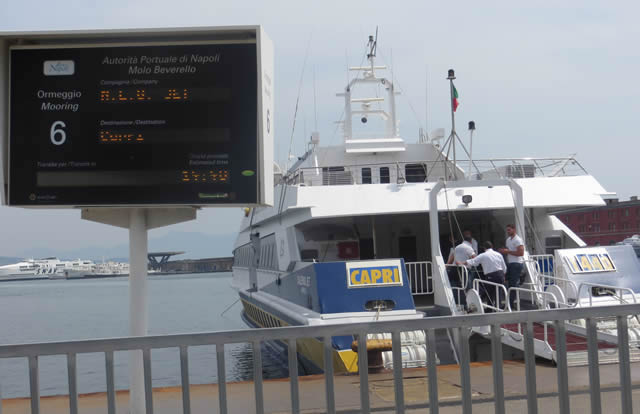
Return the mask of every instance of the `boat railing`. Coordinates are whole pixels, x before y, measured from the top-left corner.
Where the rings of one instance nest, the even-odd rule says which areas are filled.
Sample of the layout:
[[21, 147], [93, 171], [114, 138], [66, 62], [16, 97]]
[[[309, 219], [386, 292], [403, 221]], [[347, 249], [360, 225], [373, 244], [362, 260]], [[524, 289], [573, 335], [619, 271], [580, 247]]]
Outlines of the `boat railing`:
[[[520, 294], [522, 292], [529, 294], [536, 294], [542, 296], [542, 309], [549, 309], [549, 301], [552, 300], [555, 308], [556, 309], [560, 308], [560, 303], [557, 298], [556, 295], [550, 292], [540, 292], [534, 289], [521, 288], [517, 287], [512, 287], [508, 289], [508, 296], [513, 292], [515, 293], [515, 301], [516, 307], [515, 311], [521, 311], [521, 307]], [[549, 323], [545, 322], [543, 324], [543, 337], [545, 344], [549, 345], [548, 336], [548, 327]], [[522, 324], [518, 322], [517, 327], [517, 333], [522, 335]]]
[[[348, 185], [357, 184], [385, 184], [392, 183], [397, 184], [427, 182], [436, 182], [446, 174], [452, 175], [446, 179], [453, 179], [452, 160], [447, 160], [431, 161], [394, 162], [310, 167], [299, 168], [289, 171], [283, 179], [286, 184], [304, 186]], [[460, 167], [470, 163], [464, 160], [459, 161], [456, 171], [457, 179], [479, 180], [486, 179], [510, 179], [542, 177], [574, 176], [587, 175], [587, 172], [575, 158], [571, 157], [564, 158], [513, 158], [478, 160], [473, 160], [471, 170], [466, 171]]]
[[414, 262], [405, 262], [405, 266], [411, 290], [412, 295], [426, 295], [433, 294], [433, 281], [432, 279], [433, 275], [432, 262], [428, 261], [418, 261]]
[[528, 255], [527, 261], [532, 263], [538, 275], [545, 276], [552, 276], [555, 274], [554, 263], [554, 256], [550, 254], [540, 254], [538, 255]]
[[637, 294], [631, 288], [590, 282], [576, 282], [570, 279], [547, 275], [539, 275], [544, 281], [544, 289], [550, 289], [552, 285], [559, 287], [562, 293], [552, 292], [557, 296], [560, 294], [565, 297], [560, 299], [559, 305], [570, 307], [575, 306], [581, 306], [581, 297], [586, 296], [584, 304], [592, 307], [594, 303], [594, 296], [610, 296], [620, 304], [639, 303]]
[[545, 289], [552, 289], [552, 286], [557, 286], [561, 291], [565, 299], [559, 298], [561, 304], [570, 307], [576, 306], [578, 304], [579, 290], [578, 284], [572, 280], [551, 275], [546, 275], [542, 274], [538, 276], [542, 279], [542, 283]]
[[[566, 327], [568, 321], [586, 319], [587, 352], [589, 357], [589, 383], [589, 394], [599, 405], [601, 391], [598, 370], [598, 344], [595, 318], [608, 317], [616, 321], [618, 339], [621, 412], [630, 414], [632, 410], [632, 392], [628, 320], [628, 316], [640, 313], [640, 303], [589, 308], [564, 308], [525, 312], [504, 312], [458, 316], [445, 316], [417, 319], [244, 330], [220, 332], [117, 338], [61, 342], [0, 345], [0, 359], [19, 358], [27, 360], [30, 391], [31, 413], [41, 413], [40, 388], [41, 363], [46, 366], [51, 356], [66, 356], [67, 372], [60, 371], [58, 381], [67, 381], [69, 392], [69, 413], [78, 413], [78, 390], [77, 359], [79, 354], [100, 353], [104, 357], [107, 413], [116, 414], [114, 356], [121, 352], [142, 351], [143, 394], [146, 414], [154, 413], [154, 399], [152, 367], [152, 350], [163, 348], [179, 349], [179, 366], [183, 414], [191, 414], [189, 363], [189, 351], [192, 346], [215, 345], [219, 413], [233, 412], [234, 396], [246, 398], [246, 394], [234, 394], [227, 391], [225, 359], [227, 344], [252, 343], [254, 400], [257, 413], [265, 413], [263, 364], [261, 344], [266, 341], [281, 341], [288, 346], [291, 413], [297, 413], [301, 411], [298, 367], [296, 353], [298, 340], [316, 337], [322, 344], [326, 407], [328, 413], [336, 413], [332, 336], [354, 335], [357, 340], [361, 412], [371, 412], [368, 366], [367, 335], [377, 333], [391, 333], [394, 400], [392, 410], [403, 414], [405, 405], [402, 364], [401, 332], [424, 330], [427, 338], [427, 352], [428, 394], [430, 411], [437, 411], [440, 404], [438, 397], [438, 371], [436, 367], [436, 329], [445, 329], [455, 335], [460, 348], [458, 353], [461, 384], [461, 407], [463, 413], [472, 413], [472, 396], [469, 339], [473, 328], [488, 326], [493, 368], [493, 396], [496, 412], [505, 412], [504, 380], [502, 350], [502, 325], [519, 324], [524, 326], [521, 337], [524, 344], [525, 374], [525, 393], [529, 412], [537, 412], [538, 402], [534, 325], [548, 323], [554, 327], [557, 368], [559, 412], [570, 412], [570, 395], [569, 390]], [[0, 371], [0, 375], [17, 375], [14, 371]], [[592, 406], [592, 410], [599, 412], [601, 408]], [[486, 403], [484, 396], [480, 403]]]
[[594, 292], [596, 291], [602, 294], [612, 296], [618, 300], [620, 304], [628, 303], [626, 299], [630, 297], [633, 304], [637, 303], [636, 295], [632, 289], [625, 287], [615, 286], [595, 283], [581, 282], [578, 288], [577, 300], [580, 301], [580, 298], [583, 291], [586, 291], [590, 307], [593, 306]]
[[[482, 302], [483, 309], [489, 309], [495, 312], [511, 312], [510, 302], [506, 298], [508, 298], [508, 293], [504, 284], [481, 279], [474, 279], [473, 284], [474, 289], [482, 298], [482, 291], [489, 292], [490, 289], [486, 288], [490, 286], [495, 290], [495, 301], [492, 300], [487, 293], [487, 298], [493, 302], [491, 303]], [[502, 301], [501, 298], [505, 299], [505, 306], [504, 308], [500, 306]]]

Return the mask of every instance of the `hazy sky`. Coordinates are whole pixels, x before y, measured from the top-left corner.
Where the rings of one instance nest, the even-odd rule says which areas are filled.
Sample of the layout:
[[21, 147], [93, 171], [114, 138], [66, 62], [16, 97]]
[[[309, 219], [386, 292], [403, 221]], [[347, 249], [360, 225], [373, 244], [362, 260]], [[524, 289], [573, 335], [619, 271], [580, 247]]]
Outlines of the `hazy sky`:
[[[183, 1], [87, 0], [68, 1], [1, 0], [0, 5], [0, 27], [1, 31], [164, 27], [262, 24], [275, 45], [275, 125], [277, 158], [284, 164], [292, 133], [293, 114], [305, 55], [308, 51], [294, 141], [294, 154], [303, 153], [306, 138], [317, 125], [323, 143], [338, 144], [342, 138], [335, 125], [342, 112], [342, 100], [334, 95], [345, 86], [347, 64], [360, 64], [367, 38], [379, 25], [379, 63], [393, 64], [395, 81], [403, 93], [397, 98], [401, 135], [409, 142], [414, 142], [428, 112], [428, 128], [450, 127], [446, 70], [455, 67], [461, 104], [457, 114], [459, 131], [464, 131], [468, 120], [475, 120], [474, 157], [546, 157], [576, 154], [580, 163], [608, 189], [625, 198], [640, 193], [636, 180], [639, 148], [640, 82], [640, 27], [637, 23], [640, 2], [565, 1], [539, 2], [490, 1], [477, 2], [383, 1]], [[44, 211], [0, 208], [0, 256], [17, 254], [28, 246], [67, 245], [72, 248], [89, 244], [117, 244], [127, 240], [127, 231], [80, 220], [78, 211]], [[238, 226], [241, 212], [236, 208], [202, 210], [197, 221], [155, 231], [151, 235], [174, 230], [232, 234]], [[425, 110], [425, 82], [427, 77], [429, 110]], [[314, 77], [317, 105], [314, 111]]]

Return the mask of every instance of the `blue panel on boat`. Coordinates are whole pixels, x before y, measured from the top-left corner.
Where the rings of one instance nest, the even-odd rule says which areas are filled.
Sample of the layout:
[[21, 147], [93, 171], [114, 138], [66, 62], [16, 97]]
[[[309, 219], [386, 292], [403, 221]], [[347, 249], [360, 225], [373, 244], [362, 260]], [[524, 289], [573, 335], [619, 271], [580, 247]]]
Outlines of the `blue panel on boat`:
[[415, 309], [403, 261], [401, 266], [402, 276], [402, 285], [378, 285], [367, 287], [362, 287], [357, 289], [349, 288], [348, 281], [347, 266], [345, 262], [333, 262], [331, 263], [315, 263], [314, 265], [319, 303], [320, 307], [319, 312], [324, 314], [329, 313], [358, 312], [366, 311], [365, 306], [368, 302], [376, 300], [389, 300], [394, 302], [393, 310], [406, 310]]

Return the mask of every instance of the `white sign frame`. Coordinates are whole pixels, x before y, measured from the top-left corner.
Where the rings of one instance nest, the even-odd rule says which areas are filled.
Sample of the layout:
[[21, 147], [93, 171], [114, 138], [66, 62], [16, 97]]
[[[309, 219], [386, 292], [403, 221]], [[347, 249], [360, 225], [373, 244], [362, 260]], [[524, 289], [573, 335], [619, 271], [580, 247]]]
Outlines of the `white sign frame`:
[[[257, 62], [257, 131], [258, 141], [257, 156], [258, 176], [257, 203], [253, 204], [227, 203], [223, 204], [192, 204], [188, 207], [252, 207], [273, 205], [273, 196], [274, 92], [274, 51], [273, 44], [260, 25], [238, 26], [112, 30], [28, 32], [0, 32], [0, 181], [1, 185], [0, 198], [1, 205], [8, 205], [9, 165], [9, 143], [10, 119], [9, 115], [10, 79], [10, 49], [23, 43], [35, 48], [58, 47], [89, 47], [93, 45], [107, 46], [126, 45], [141, 45], [211, 42], [219, 41], [224, 43], [249, 42], [256, 44]], [[89, 207], [156, 208], [184, 207], [184, 204], [131, 204], [90, 205], [65, 205], [15, 206], [31, 208], [68, 208]]]

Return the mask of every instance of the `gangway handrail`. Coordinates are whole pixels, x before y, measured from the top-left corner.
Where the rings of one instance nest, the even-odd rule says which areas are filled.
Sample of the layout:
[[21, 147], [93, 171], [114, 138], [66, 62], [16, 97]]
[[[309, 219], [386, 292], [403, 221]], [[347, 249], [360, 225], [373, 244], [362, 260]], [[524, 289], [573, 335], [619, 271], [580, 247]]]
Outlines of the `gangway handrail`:
[[[556, 310], [559, 306], [559, 302], [555, 294], [548, 292], [544, 291], [540, 291], [533, 289], [529, 289], [517, 287], [512, 287], [508, 289], [509, 296], [507, 296], [507, 301], [509, 301], [509, 298], [512, 291], [516, 292], [516, 297], [517, 311], [521, 311], [520, 306], [520, 292], [527, 292], [533, 294], [537, 294], [542, 295], [544, 299], [543, 306], [546, 310], [548, 305], [546, 299], [547, 296], [549, 296], [554, 300]], [[548, 328], [547, 323], [543, 323], [544, 329], [544, 341], [549, 347], [548, 336]], [[522, 327], [520, 323], [518, 323], [518, 333], [522, 336]]]
[[[480, 290], [479, 288], [480, 284], [485, 284], [497, 287], [496, 288], [496, 297], [495, 306], [490, 305], [483, 302], [483, 308], [491, 309], [498, 312], [512, 311], [508, 297], [508, 293], [506, 288], [503, 284], [481, 279], [474, 279], [473, 284], [474, 290], [480, 294]], [[505, 309], [500, 308], [500, 299], [499, 301], [500, 294], [500, 290], [504, 291], [505, 303]]]
[[[288, 343], [290, 365], [295, 367], [297, 339], [318, 338], [322, 343], [324, 352], [325, 390], [327, 412], [336, 412], [334, 378], [332, 336], [357, 335], [361, 412], [370, 412], [370, 397], [367, 355], [367, 334], [391, 332], [394, 364], [393, 375], [395, 398], [395, 411], [401, 413], [405, 410], [400, 332], [424, 329], [427, 335], [427, 370], [429, 377], [429, 407], [433, 412], [439, 407], [438, 394], [438, 375], [435, 353], [435, 329], [453, 330], [461, 344], [460, 351], [461, 401], [464, 413], [472, 413], [472, 398], [469, 341], [471, 328], [489, 326], [492, 354], [494, 397], [497, 412], [505, 412], [501, 326], [515, 323], [527, 325], [523, 335], [526, 372], [526, 396], [530, 410], [536, 411], [537, 405], [534, 323], [553, 322], [556, 335], [556, 353], [560, 412], [569, 412], [569, 396], [566, 333], [566, 321], [587, 319], [587, 352], [597, 357], [597, 331], [594, 327], [595, 317], [616, 317], [619, 342], [620, 387], [622, 400], [622, 414], [632, 414], [631, 394], [632, 390], [627, 316], [640, 313], [640, 304], [584, 308], [568, 308], [521, 312], [507, 312], [458, 316], [443, 316], [409, 320], [399, 320], [313, 326], [302, 326], [172, 335], [162, 335], [28, 344], [0, 345], [0, 358], [27, 358], [32, 414], [40, 414], [39, 357], [50, 355], [63, 355], [67, 357], [69, 392], [70, 412], [78, 412], [76, 354], [104, 353], [105, 361], [108, 413], [115, 413], [114, 353], [118, 351], [143, 351], [144, 396], [147, 403], [146, 412], [153, 413], [153, 401], [151, 350], [161, 348], [179, 348], [182, 395], [184, 414], [190, 414], [189, 347], [215, 344], [220, 412], [228, 413], [225, 359], [225, 344], [250, 343], [253, 347], [255, 402], [256, 412], [264, 412], [264, 399], [260, 344], [265, 341], [279, 340]], [[291, 412], [299, 412], [299, 382], [297, 369], [290, 369]], [[601, 391], [596, 371], [589, 369], [589, 390], [591, 395], [599, 396]]]
[[568, 299], [569, 297], [566, 292], [563, 292], [565, 296], [566, 300], [562, 305], [569, 307], [575, 307], [579, 302], [579, 288], [575, 281], [567, 278], [563, 278], [555, 276], [541, 274], [543, 275], [539, 275], [544, 279], [548, 279], [554, 282], [543, 285], [546, 287], [555, 285], [561, 288], [561, 284], [555, 283], [558, 281], [569, 285], [573, 287], [576, 297], [576, 302], [574, 303], [569, 302]]
[[[538, 255], [527, 255], [524, 261], [525, 267], [530, 273], [528, 265], [533, 265], [535, 274], [530, 274], [531, 278], [531, 282], [529, 283], [536, 292], [536, 294], [545, 291], [545, 285], [544, 278], [550, 275], [541, 271], [540, 266], [540, 260], [546, 261], [548, 266], [549, 266], [553, 259], [553, 255], [543, 254]], [[540, 302], [540, 297], [536, 295], [536, 301]]]
[[[445, 268], [457, 268], [457, 273], [459, 280], [461, 286], [450, 286], [453, 292], [455, 292], [457, 296], [457, 305], [460, 306], [461, 300], [461, 294], [465, 294], [467, 288], [469, 277], [469, 272], [467, 267], [463, 265], [453, 264], [445, 264]], [[447, 278], [448, 276], [448, 270], [447, 272]]]
[[[516, 311], [521, 311], [520, 306], [520, 292], [526, 292], [532, 294], [539, 294], [546, 298], [549, 295], [554, 301], [556, 309], [562, 303], [559, 302], [555, 294], [551, 293], [553, 292], [539, 291], [534, 289], [530, 289], [518, 287], [510, 287], [508, 290], [509, 295], [512, 291], [516, 292], [516, 301], [517, 307]], [[543, 302], [543, 306], [546, 310], [548, 305], [546, 300]]]

